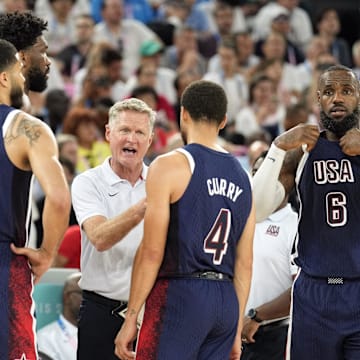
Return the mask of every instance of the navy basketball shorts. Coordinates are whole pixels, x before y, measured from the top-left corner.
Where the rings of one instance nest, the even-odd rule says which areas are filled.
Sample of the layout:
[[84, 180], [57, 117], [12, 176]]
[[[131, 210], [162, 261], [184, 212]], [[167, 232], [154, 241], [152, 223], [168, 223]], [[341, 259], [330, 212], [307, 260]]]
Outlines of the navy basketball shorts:
[[239, 311], [238, 301], [232, 281], [223, 281], [200, 279], [178, 278], [174, 279], [158, 279], [146, 302], [144, 318], [140, 331], [136, 351], [136, 360], [228, 360], [237, 330]]
[[287, 352], [287, 360], [303, 360], [307, 359], [316, 360], [360, 360], [360, 281], [343, 279], [343, 285], [333, 279], [329, 280], [335, 284], [328, 284], [328, 278], [316, 278], [306, 275], [302, 270], [293, 284], [293, 293], [291, 322], [289, 328], [289, 338]]
[[35, 332], [34, 305], [31, 294], [32, 294], [33, 286], [31, 270], [26, 256], [19, 256], [12, 253], [9, 242], [0, 242], [0, 359], [37, 359], [37, 354], [35, 344]]

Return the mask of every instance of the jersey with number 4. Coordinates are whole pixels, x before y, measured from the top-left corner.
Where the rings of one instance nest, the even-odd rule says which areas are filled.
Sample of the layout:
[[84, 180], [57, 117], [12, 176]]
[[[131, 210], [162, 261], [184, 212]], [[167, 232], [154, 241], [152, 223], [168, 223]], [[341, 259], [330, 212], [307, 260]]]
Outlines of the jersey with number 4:
[[161, 276], [179, 276], [201, 271], [214, 271], [233, 276], [236, 251], [236, 247], [248, 219], [252, 204], [251, 186], [248, 175], [235, 157], [230, 154], [213, 150], [198, 144], [190, 144], [178, 150], [187, 157], [192, 173], [190, 181], [182, 197], [170, 206], [170, 220], [167, 237], [166, 248], [164, 258], [159, 274]]
[[343, 153], [338, 142], [330, 141], [321, 136], [315, 147], [310, 153], [304, 155], [299, 165], [296, 180], [300, 204], [298, 232], [296, 242], [295, 263], [311, 276], [360, 278], [360, 160], [360, 156], [348, 156]]

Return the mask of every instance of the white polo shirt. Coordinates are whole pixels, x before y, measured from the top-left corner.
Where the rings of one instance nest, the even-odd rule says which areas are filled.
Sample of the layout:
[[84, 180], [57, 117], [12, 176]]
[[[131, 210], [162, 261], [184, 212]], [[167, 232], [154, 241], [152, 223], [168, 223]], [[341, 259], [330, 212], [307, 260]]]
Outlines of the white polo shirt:
[[[110, 219], [122, 213], [145, 197], [145, 181], [148, 168], [144, 163], [141, 176], [134, 186], [114, 173], [107, 158], [103, 164], [82, 173], [75, 178], [72, 185], [72, 201], [78, 222], [81, 227], [85, 220], [97, 215], [103, 216]], [[92, 291], [109, 298], [117, 300], [127, 301], [129, 296], [131, 274], [133, 259], [143, 236], [143, 220], [129, 232], [122, 240], [106, 251], [98, 252], [81, 228], [81, 270], [82, 276], [79, 284], [82, 289]]]
[[290, 287], [291, 287], [293, 280], [292, 276], [296, 274], [297, 266], [291, 263], [291, 255], [293, 242], [297, 231], [297, 214], [292, 209], [289, 203], [285, 207], [272, 214], [264, 221], [256, 224], [253, 248], [253, 271], [250, 291], [246, 309], [246, 314], [250, 308], [255, 308], [277, 297]]

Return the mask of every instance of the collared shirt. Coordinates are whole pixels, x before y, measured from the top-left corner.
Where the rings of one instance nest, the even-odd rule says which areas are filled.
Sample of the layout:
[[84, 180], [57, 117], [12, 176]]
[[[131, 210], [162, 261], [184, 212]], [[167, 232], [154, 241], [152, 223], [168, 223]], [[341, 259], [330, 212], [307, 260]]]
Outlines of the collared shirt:
[[[102, 165], [86, 171], [75, 178], [72, 185], [72, 199], [78, 222], [81, 227], [84, 221], [94, 216], [103, 216], [109, 220], [122, 213], [145, 197], [145, 182], [147, 171], [147, 165], [143, 165], [142, 174], [133, 187], [126, 179], [121, 178], [111, 169], [108, 157]], [[133, 258], [143, 235], [143, 220], [129, 232], [124, 238], [109, 249], [102, 252], [97, 251], [82, 229], [81, 232], [81, 268], [82, 276], [79, 284], [82, 289], [93, 291], [103, 296], [117, 300], [127, 301], [129, 296], [130, 282]]]
[[37, 337], [38, 351], [42, 352], [50, 357], [54, 360], [76, 360], [77, 342], [77, 327], [68, 321], [61, 315], [60, 315], [58, 320], [51, 323], [40, 329], [37, 333]]

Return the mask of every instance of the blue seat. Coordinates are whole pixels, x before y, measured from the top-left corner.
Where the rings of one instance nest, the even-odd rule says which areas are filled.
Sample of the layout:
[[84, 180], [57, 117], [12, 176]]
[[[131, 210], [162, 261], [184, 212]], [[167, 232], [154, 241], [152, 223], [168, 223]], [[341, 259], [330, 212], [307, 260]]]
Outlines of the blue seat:
[[57, 320], [59, 315], [62, 311], [62, 302], [63, 284], [45, 283], [37, 283], [34, 288], [33, 296], [35, 304], [36, 328], [38, 330], [51, 322]]
[[37, 320], [36, 331], [53, 321], [57, 320], [62, 311], [62, 303], [63, 301], [62, 296], [64, 284], [66, 280], [71, 274], [79, 272], [79, 269], [65, 268], [49, 268], [47, 272], [42, 276], [39, 282], [34, 287], [33, 296], [35, 304], [35, 315]]

